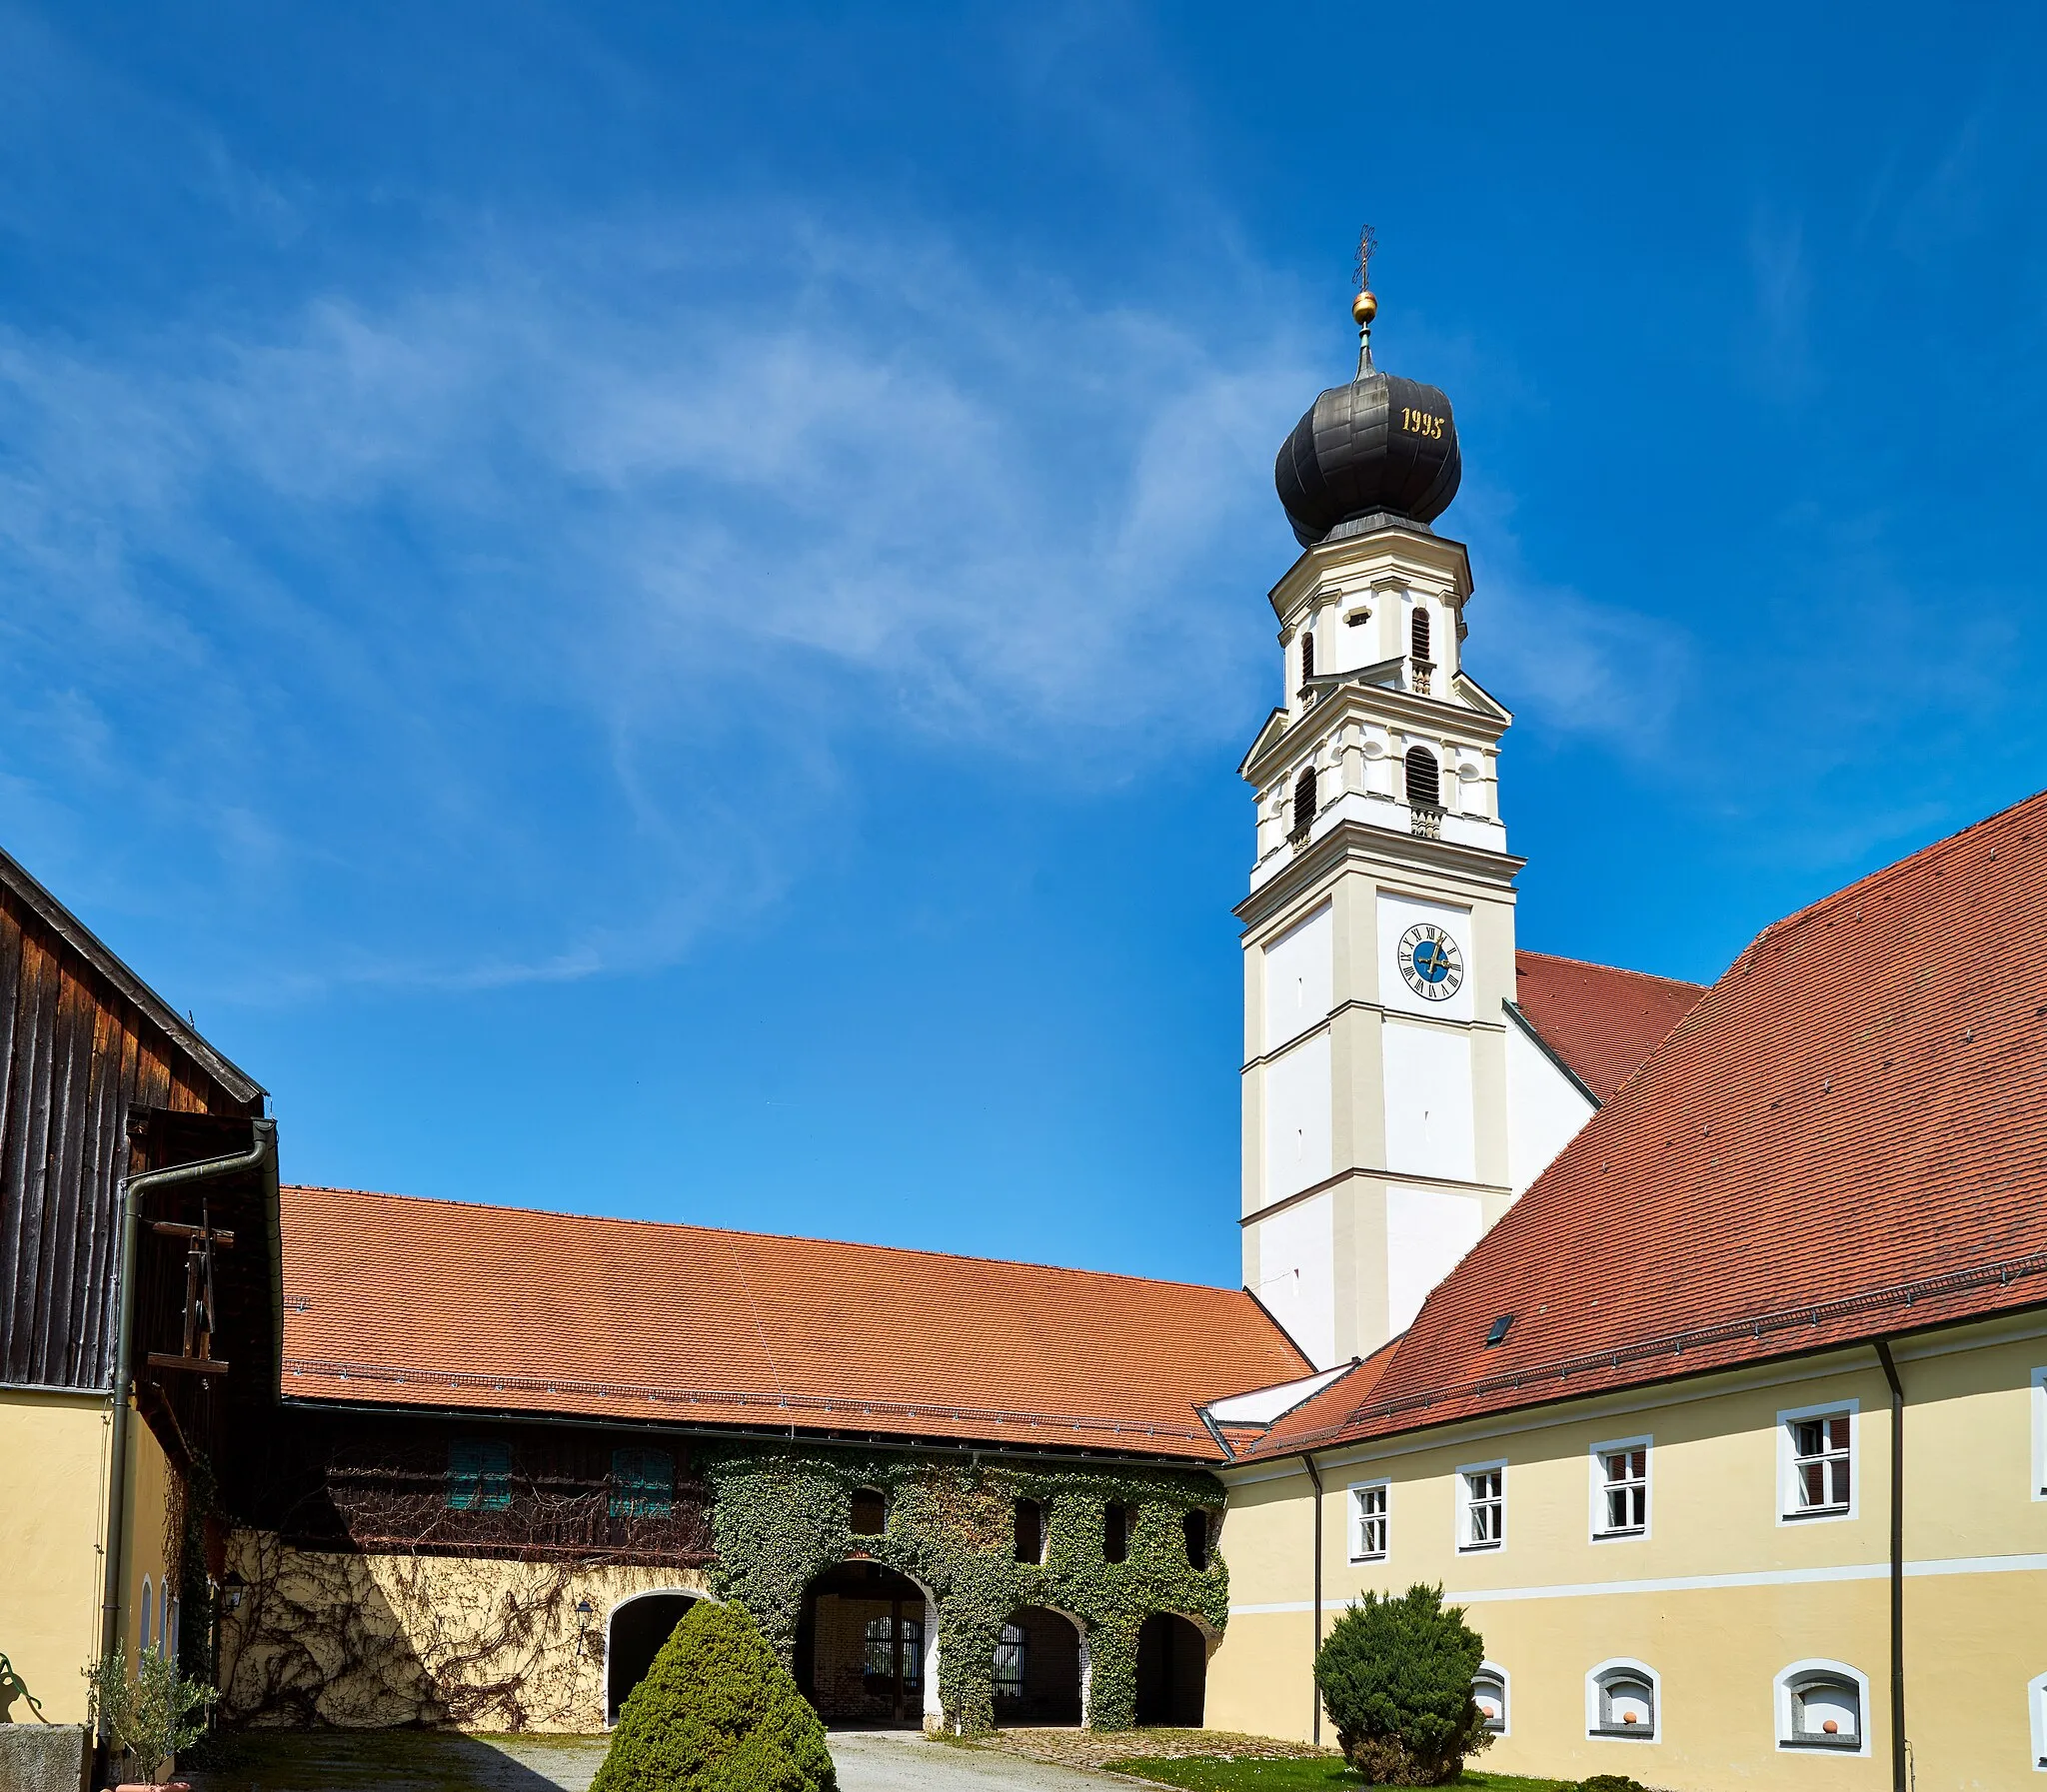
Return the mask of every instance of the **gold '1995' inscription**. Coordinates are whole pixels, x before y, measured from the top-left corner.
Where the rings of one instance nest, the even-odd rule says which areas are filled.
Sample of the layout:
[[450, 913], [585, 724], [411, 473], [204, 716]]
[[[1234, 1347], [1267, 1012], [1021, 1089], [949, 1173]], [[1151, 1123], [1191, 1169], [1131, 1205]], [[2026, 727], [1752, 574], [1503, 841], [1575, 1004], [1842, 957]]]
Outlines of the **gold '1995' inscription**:
[[1446, 420], [1441, 417], [1403, 406], [1401, 414], [1403, 431], [1430, 439], [1439, 439], [1443, 436]]

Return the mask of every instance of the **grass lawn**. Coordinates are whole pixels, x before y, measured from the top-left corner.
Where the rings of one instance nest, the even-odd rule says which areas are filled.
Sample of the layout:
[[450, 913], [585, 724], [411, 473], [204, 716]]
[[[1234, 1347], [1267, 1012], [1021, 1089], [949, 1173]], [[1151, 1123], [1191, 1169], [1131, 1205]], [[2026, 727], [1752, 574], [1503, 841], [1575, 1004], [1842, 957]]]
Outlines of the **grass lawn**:
[[[1125, 1773], [1189, 1792], [1347, 1792], [1364, 1784], [1358, 1775], [1340, 1760], [1326, 1756], [1285, 1759], [1237, 1759], [1224, 1756], [1187, 1756], [1175, 1758], [1120, 1758], [1104, 1763], [1110, 1771]], [[1490, 1789], [1494, 1792], [1553, 1792], [1570, 1783], [1467, 1769], [1456, 1784], [1461, 1787]]]

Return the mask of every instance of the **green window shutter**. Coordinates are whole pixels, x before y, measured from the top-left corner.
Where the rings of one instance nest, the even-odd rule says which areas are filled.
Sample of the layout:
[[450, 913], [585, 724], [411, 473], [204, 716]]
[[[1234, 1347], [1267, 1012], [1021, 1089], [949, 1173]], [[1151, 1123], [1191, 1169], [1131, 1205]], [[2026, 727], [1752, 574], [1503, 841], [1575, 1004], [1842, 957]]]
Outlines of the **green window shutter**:
[[612, 1517], [669, 1517], [674, 1510], [675, 1466], [673, 1455], [666, 1451], [646, 1448], [619, 1448], [612, 1453], [612, 1489], [608, 1506]]
[[508, 1442], [492, 1439], [459, 1439], [450, 1441], [446, 1503], [449, 1509], [463, 1511], [500, 1511], [511, 1505], [511, 1451]]

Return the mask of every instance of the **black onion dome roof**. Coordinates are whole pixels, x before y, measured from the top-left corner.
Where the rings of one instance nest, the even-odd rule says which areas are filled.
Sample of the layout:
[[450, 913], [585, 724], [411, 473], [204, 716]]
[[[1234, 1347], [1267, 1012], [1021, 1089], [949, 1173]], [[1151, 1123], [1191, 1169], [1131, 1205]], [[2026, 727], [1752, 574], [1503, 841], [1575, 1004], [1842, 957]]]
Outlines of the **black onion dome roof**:
[[1380, 511], [1427, 524], [1445, 510], [1459, 489], [1461, 462], [1449, 400], [1435, 387], [1370, 370], [1349, 385], [1322, 392], [1282, 445], [1275, 461], [1275, 488], [1301, 545], [1314, 547], [1343, 521]]

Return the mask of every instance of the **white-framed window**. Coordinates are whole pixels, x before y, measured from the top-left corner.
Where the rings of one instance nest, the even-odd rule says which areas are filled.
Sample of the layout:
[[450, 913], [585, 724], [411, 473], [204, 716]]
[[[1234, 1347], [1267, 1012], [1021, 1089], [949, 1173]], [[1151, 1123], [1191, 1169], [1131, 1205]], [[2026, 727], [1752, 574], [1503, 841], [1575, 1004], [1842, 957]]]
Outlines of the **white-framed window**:
[[2042, 1674], [2028, 1683], [2027, 1696], [2032, 1763], [2036, 1771], [2047, 1772], [2047, 1674]]
[[1856, 1516], [1859, 1492], [1855, 1439], [1859, 1428], [1858, 1401], [1851, 1399], [1779, 1412], [1779, 1522], [1796, 1522]]
[[1458, 1470], [1457, 1548], [1461, 1551], [1499, 1550], [1504, 1545], [1504, 1461], [1462, 1466]]
[[181, 1600], [175, 1597], [167, 1597], [161, 1627], [160, 1652], [169, 1660], [175, 1662], [178, 1655], [181, 1607]]
[[139, 1618], [139, 1642], [138, 1653], [146, 1653], [150, 1650], [153, 1630], [154, 1604], [153, 1584], [149, 1576], [145, 1576], [142, 1585]]
[[1487, 1660], [1482, 1663], [1472, 1682], [1472, 1696], [1484, 1719], [1483, 1728], [1492, 1735], [1509, 1735], [1509, 1679], [1506, 1670]]
[[1586, 1677], [1586, 1717], [1588, 1738], [1655, 1743], [1660, 1736], [1661, 1680], [1654, 1670], [1636, 1659], [1616, 1658], [1598, 1664]]
[[2047, 1366], [2032, 1371], [2030, 1397], [2032, 1438], [2031, 1461], [2031, 1497], [2036, 1501], [2047, 1500]]
[[1593, 1444], [1591, 1451], [1591, 1536], [1596, 1541], [1647, 1536], [1649, 1528], [1649, 1488], [1651, 1437], [1643, 1436]]
[[1389, 1482], [1383, 1479], [1351, 1485], [1351, 1536], [1350, 1559], [1355, 1562], [1384, 1560], [1388, 1555], [1389, 1533]]
[[1867, 1731], [1868, 1677], [1847, 1664], [1825, 1660], [1806, 1660], [1791, 1664], [1777, 1674], [1773, 1686], [1777, 1746], [1784, 1751], [1817, 1751], [1865, 1755], [1870, 1753]]

